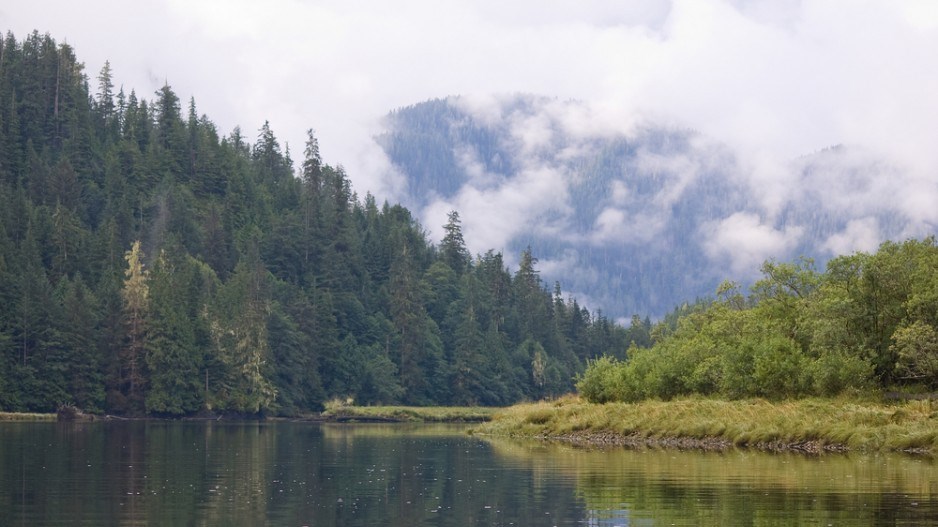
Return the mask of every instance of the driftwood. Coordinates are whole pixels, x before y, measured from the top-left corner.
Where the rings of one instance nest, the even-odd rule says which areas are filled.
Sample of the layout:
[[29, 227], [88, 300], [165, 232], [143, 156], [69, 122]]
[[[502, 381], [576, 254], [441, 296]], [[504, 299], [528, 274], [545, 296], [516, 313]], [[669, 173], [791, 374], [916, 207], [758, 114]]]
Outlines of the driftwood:
[[96, 417], [92, 414], [86, 414], [79, 408], [70, 404], [66, 404], [58, 407], [56, 414], [58, 421], [93, 421]]

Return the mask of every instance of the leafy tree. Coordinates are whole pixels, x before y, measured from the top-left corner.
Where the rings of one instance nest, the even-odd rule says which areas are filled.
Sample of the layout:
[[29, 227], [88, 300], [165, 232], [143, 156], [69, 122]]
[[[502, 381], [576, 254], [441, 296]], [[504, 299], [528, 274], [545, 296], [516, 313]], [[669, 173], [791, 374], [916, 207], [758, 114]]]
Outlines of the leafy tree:
[[900, 328], [895, 332], [892, 350], [898, 358], [896, 367], [898, 375], [902, 378], [923, 382], [932, 387], [938, 385], [938, 332], [935, 327], [920, 320], [917, 320], [911, 324]]

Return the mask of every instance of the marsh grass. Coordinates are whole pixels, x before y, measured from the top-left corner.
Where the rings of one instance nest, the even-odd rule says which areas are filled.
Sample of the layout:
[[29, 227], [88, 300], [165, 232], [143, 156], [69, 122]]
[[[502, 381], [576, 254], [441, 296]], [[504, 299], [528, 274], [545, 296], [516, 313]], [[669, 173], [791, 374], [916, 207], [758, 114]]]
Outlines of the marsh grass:
[[938, 452], [938, 401], [909, 401], [887, 404], [873, 401], [830, 399], [809, 399], [775, 402], [758, 399], [731, 401], [702, 398], [678, 399], [666, 402], [658, 401], [594, 404], [576, 397], [567, 397], [556, 401], [517, 405], [497, 413], [491, 421], [475, 428], [472, 433], [519, 437], [560, 437], [576, 435], [588, 441], [591, 436], [641, 437], [653, 440], [680, 438], [725, 441], [737, 446], [763, 448], [770, 444], [777, 448], [810, 444], [822, 448], [862, 451], [901, 451]]
[[57, 414], [53, 413], [45, 414], [47, 413], [30, 413], [8, 412], [0, 412], [0, 422], [5, 421], [57, 421]]
[[328, 419], [353, 421], [357, 420], [364, 421], [421, 422], [477, 422], [488, 421], [501, 408], [481, 407], [423, 407], [401, 406], [367, 406], [338, 405], [327, 408], [321, 415]]

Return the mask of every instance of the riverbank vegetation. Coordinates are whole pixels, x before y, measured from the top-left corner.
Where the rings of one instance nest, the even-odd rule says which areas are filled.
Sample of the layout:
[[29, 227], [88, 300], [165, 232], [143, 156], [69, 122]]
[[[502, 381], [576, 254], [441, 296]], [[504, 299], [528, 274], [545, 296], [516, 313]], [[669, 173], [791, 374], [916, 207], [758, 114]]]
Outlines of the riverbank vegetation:
[[833, 259], [822, 273], [808, 260], [790, 263], [765, 262], [762, 277], [745, 296], [736, 284], [724, 283], [715, 300], [682, 307], [652, 330], [653, 345], [647, 348], [631, 347], [625, 360], [606, 356], [591, 362], [576, 383], [583, 400], [520, 407], [500, 415], [487, 430], [500, 433], [572, 437], [617, 443], [662, 441], [693, 446], [734, 445], [783, 448], [936, 451], [938, 416], [932, 409], [934, 392], [938, 387], [938, 244], [931, 238], [883, 243], [875, 253], [858, 253]]
[[647, 349], [631, 348], [625, 361], [608, 356], [592, 362], [578, 380], [578, 392], [591, 402], [633, 402], [651, 398], [668, 399], [695, 394], [733, 399], [760, 397], [776, 400], [798, 397], [827, 396], [876, 390], [887, 392], [928, 392], [938, 389], [938, 246], [933, 236], [922, 240], [883, 243], [875, 253], [858, 253], [832, 259], [823, 273], [816, 271], [811, 260], [788, 263], [767, 262], [762, 268], [763, 276], [746, 297], [735, 284], [723, 284], [715, 301], [686, 307], [683, 312], [653, 329], [654, 345]]
[[57, 421], [57, 413], [37, 413], [15, 412], [0, 412], [0, 422], [7, 421]]
[[403, 406], [357, 406], [330, 401], [326, 403], [326, 408], [321, 414], [321, 418], [328, 421], [357, 422], [367, 422], [371, 421], [386, 422], [451, 422], [455, 423], [464, 422], [482, 422], [490, 420], [495, 413], [502, 409], [495, 407], [457, 407], [439, 406], [425, 407]]
[[593, 445], [671, 446], [681, 448], [721, 449], [732, 447], [744, 447], [769, 450], [797, 450], [810, 452], [847, 450], [873, 452], [885, 451], [938, 452], [938, 404], [928, 400], [913, 400], [888, 404], [874, 401], [845, 398], [812, 398], [774, 402], [763, 399], [747, 399], [732, 401], [704, 398], [682, 398], [669, 401], [651, 400], [634, 403], [592, 403], [577, 397], [567, 397], [556, 401], [517, 405], [496, 414], [491, 421], [475, 428], [474, 433], [501, 436], [551, 438]]

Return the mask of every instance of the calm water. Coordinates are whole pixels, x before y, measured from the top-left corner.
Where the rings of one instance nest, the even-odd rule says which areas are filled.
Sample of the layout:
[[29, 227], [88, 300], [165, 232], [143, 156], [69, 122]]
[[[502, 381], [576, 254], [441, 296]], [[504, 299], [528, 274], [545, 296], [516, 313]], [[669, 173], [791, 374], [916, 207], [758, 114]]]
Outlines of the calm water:
[[279, 525], [340, 526], [591, 525], [938, 525], [938, 466], [930, 459], [899, 456], [826, 456], [774, 455], [737, 451], [723, 454], [648, 450], [589, 451], [533, 442], [491, 441], [466, 435], [463, 427], [422, 425], [324, 425], [301, 423], [104, 422], [79, 424], [37, 423], [0, 423], [0, 525]]

